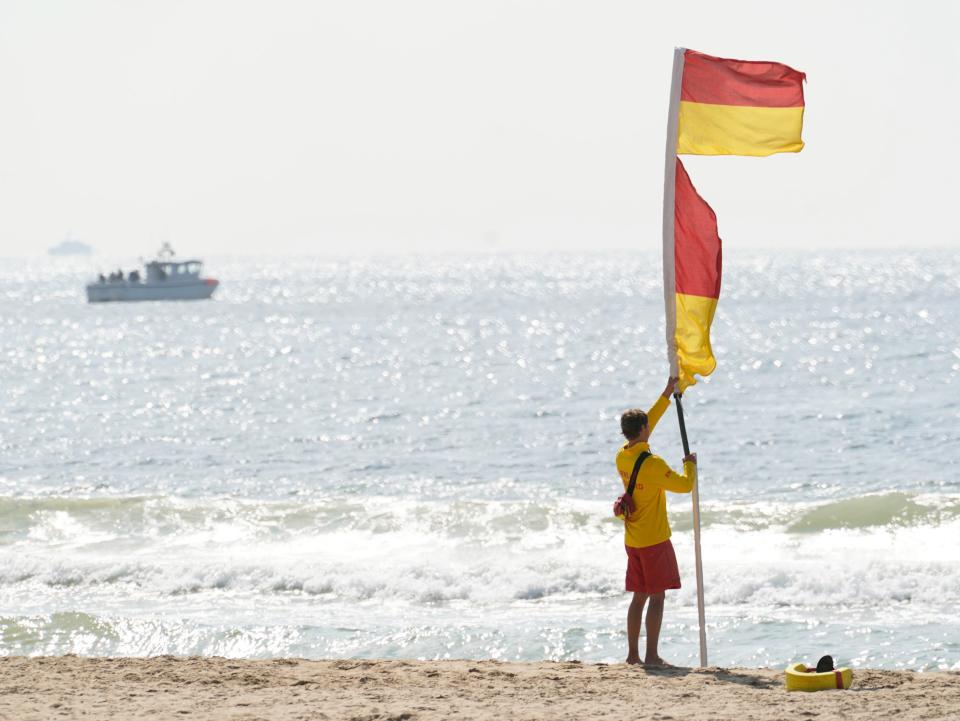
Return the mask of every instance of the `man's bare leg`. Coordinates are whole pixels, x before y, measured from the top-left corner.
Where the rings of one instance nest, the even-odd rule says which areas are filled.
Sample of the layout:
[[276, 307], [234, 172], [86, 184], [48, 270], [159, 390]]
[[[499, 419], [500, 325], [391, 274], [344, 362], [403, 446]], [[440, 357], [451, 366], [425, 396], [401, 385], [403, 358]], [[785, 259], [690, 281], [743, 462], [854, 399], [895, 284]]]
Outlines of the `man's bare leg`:
[[664, 609], [665, 591], [650, 596], [650, 602], [646, 616], [646, 653], [644, 661], [645, 665], [665, 665], [664, 661], [658, 656], [658, 644]]
[[628, 610], [627, 619], [628, 644], [629, 648], [626, 663], [631, 664], [640, 664], [640, 659], [638, 646], [644, 606], [649, 595], [635, 592]]

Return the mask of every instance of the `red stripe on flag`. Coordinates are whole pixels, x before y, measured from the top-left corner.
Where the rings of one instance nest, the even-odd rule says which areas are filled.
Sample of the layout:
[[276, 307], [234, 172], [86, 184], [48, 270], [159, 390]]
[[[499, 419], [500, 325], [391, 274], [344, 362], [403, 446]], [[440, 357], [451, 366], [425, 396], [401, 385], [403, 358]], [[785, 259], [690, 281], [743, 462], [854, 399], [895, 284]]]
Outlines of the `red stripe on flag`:
[[722, 261], [722, 251], [715, 213], [695, 190], [681, 161], [677, 158], [675, 189], [675, 246], [676, 292], [689, 295], [718, 298], [720, 289]]
[[681, 100], [690, 102], [725, 105], [761, 107], [804, 107], [803, 84], [805, 74], [780, 63], [757, 61], [746, 61], [718, 58], [690, 50], [685, 50], [681, 95]]

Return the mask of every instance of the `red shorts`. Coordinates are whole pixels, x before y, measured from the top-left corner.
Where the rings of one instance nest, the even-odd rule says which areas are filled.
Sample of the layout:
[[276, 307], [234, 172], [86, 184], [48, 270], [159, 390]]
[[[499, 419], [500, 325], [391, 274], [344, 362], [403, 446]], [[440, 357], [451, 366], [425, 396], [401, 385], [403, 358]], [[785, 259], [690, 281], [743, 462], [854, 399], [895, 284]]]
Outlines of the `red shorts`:
[[625, 546], [628, 559], [626, 575], [626, 591], [653, 595], [669, 589], [681, 589], [679, 571], [673, 546], [669, 539], [656, 545], [640, 548]]

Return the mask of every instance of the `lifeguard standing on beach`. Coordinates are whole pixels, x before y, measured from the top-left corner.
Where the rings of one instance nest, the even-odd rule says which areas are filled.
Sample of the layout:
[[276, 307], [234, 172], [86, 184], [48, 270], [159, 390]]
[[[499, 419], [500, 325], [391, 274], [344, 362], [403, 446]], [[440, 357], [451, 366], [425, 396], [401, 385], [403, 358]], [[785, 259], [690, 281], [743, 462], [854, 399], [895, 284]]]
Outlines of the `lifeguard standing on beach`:
[[626, 591], [634, 593], [627, 615], [628, 650], [627, 663], [640, 663], [638, 644], [644, 607], [649, 599], [646, 618], [647, 641], [644, 663], [650, 665], [664, 665], [658, 653], [658, 644], [664, 610], [665, 590], [681, 588], [678, 565], [671, 541], [671, 531], [667, 517], [665, 492], [690, 493], [696, 481], [696, 454], [692, 453], [683, 459], [684, 474], [676, 474], [663, 459], [650, 453], [648, 441], [656, 425], [670, 404], [670, 397], [679, 379], [670, 378], [665, 389], [648, 412], [632, 408], [621, 415], [621, 430], [627, 441], [616, 454], [616, 466], [627, 492], [618, 503], [621, 518], [625, 520], [625, 547], [627, 555]]

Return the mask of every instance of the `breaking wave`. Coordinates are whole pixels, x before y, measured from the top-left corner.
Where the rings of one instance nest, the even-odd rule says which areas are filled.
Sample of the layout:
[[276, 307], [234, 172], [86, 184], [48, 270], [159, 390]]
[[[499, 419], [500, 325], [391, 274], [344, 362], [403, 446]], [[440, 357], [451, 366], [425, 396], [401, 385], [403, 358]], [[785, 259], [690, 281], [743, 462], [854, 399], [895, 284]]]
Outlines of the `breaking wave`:
[[[618, 597], [622, 592], [621, 524], [609, 516], [608, 503], [558, 498], [548, 502], [466, 501], [444, 503], [414, 500], [333, 498], [302, 503], [148, 497], [84, 499], [0, 498], [0, 581], [13, 599], [37, 596], [88, 598], [117, 594], [130, 599], [151, 600], [248, 594], [264, 598], [313, 598], [313, 602], [335, 604], [388, 598], [413, 606], [465, 602], [485, 604]], [[895, 493], [857, 497], [802, 507], [753, 504], [704, 506], [703, 523], [708, 595], [715, 603], [784, 606], [867, 604], [883, 600], [960, 600], [960, 580], [950, 539], [960, 528], [960, 499]], [[674, 539], [683, 567], [690, 569], [690, 512], [673, 513]], [[690, 582], [677, 596], [681, 604], [693, 604]], [[918, 559], [917, 547], [929, 549]]]
[[[0, 547], [13, 543], [82, 543], [144, 539], [175, 539], [189, 534], [192, 540], [241, 539], [284, 539], [303, 535], [328, 536], [350, 531], [380, 534], [405, 531], [495, 542], [522, 538], [528, 542], [538, 534], [592, 529], [598, 532], [618, 528], [617, 520], [610, 518], [606, 502], [558, 498], [536, 501], [498, 501], [482, 500], [436, 501], [382, 497], [334, 497], [296, 501], [256, 501], [225, 498], [181, 498], [161, 496], [87, 498], [41, 497], [0, 497]], [[960, 519], [960, 496], [893, 492], [860, 496], [816, 503], [703, 503], [701, 526], [733, 526], [745, 532], [780, 527], [786, 532], [804, 534], [837, 529], [897, 528], [941, 525]], [[671, 524], [677, 532], [691, 529], [692, 516], [681, 496], [671, 499]]]

